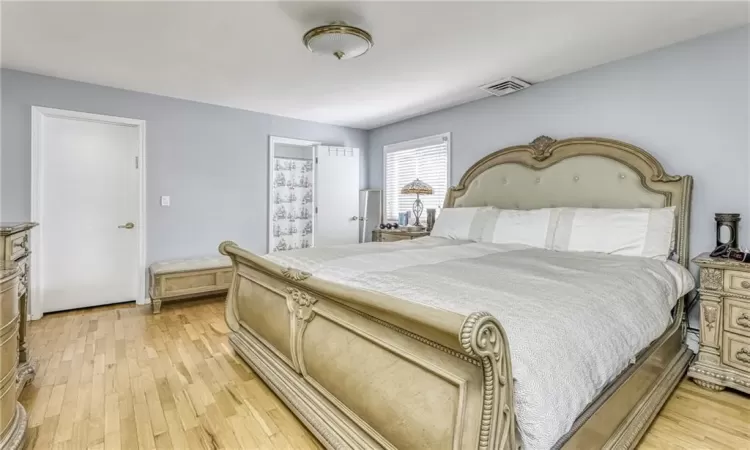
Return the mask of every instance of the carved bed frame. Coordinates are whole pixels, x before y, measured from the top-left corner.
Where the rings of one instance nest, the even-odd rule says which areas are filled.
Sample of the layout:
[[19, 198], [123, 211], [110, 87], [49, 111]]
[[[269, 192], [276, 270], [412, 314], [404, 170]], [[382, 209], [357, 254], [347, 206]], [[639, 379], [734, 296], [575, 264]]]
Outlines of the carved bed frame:
[[[234, 272], [226, 307], [231, 345], [327, 448], [478, 449], [518, 449], [510, 350], [501, 322], [482, 310], [465, 316], [321, 280], [305, 272], [277, 265], [225, 241], [218, 249], [233, 260]], [[618, 141], [596, 138], [575, 138], [556, 141], [543, 135], [528, 145], [512, 147], [490, 154], [472, 166], [446, 195], [445, 207], [485, 206], [524, 209], [567, 206], [624, 208], [676, 206], [676, 249], [680, 264], [688, 264], [688, 239], [692, 177], [667, 175], [659, 162], [644, 150]], [[684, 343], [683, 302], [681, 298], [673, 310], [674, 323], [579, 416], [572, 430], [557, 443], [561, 448], [634, 448], [683, 374], [692, 355]]]

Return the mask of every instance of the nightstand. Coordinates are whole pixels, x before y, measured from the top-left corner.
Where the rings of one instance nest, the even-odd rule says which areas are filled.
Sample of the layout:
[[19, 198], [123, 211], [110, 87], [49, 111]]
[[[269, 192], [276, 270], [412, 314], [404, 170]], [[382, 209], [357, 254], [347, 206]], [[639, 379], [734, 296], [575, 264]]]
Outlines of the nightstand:
[[692, 260], [700, 267], [700, 349], [697, 357], [688, 370], [688, 375], [699, 385], [707, 389], [718, 391], [728, 387], [750, 394], [750, 264], [728, 259], [710, 257], [709, 253], [704, 253]]
[[409, 240], [427, 236], [429, 236], [429, 232], [425, 230], [419, 231], [407, 231], [398, 229], [394, 230], [382, 229], [377, 229], [372, 231], [372, 242], [388, 242], [404, 240]]

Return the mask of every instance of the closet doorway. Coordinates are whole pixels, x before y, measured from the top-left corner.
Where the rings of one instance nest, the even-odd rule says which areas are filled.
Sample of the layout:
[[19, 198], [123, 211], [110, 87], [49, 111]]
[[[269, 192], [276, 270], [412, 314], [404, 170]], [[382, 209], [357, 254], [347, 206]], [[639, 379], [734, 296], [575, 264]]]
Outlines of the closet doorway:
[[360, 180], [359, 165], [359, 149], [355, 148], [323, 145], [319, 142], [271, 136], [269, 144], [269, 216], [268, 253], [328, 245], [355, 243], [359, 242], [359, 184]]
[[315, 178], [314, 161], [317, 142], [275, 137], [271, 137], [270, 148], [270, 169], [269, 174], [270, 188], [269, 211], [269, 240], [268, 253], [272, 252], [313, 247], [315, 237]]

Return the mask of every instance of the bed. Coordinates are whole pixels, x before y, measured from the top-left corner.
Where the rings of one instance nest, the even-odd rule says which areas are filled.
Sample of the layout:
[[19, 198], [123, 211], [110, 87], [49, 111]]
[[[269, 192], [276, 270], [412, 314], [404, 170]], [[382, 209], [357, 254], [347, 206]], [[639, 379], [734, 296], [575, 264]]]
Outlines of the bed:
[[[554, 448], [634, 448], [685, 371], [692, 354], [684, 342], [683, 294], [692, 286], [665, 288], [652, 278], [667, 279], [670, 266], [687, 266], [692, 177], [667, 175], [659, 162], [645, 151], [622, 142], [597, 138], [572, 138], [558, 141], [542, 136], [530, 144], [506, 148], [485, 157], [469, 169], [445, 197], [445, 208], [492, 206], [508, 209], [532, 209], [554, 207], [645, 208], [675, 207], [675, 256], [678, 264], [654, 263], [645, 268], [626, 258], [596, 256], [427, 238], [408, 242], [376, 243], [261, 257], [224, 241], [219, 250], [232, 258], [234, 270], [226, 308], [231, 345], [327, 448], [477, 449]], [[584, 405], [569, 409], [565, 391], [580, 401], [574, 367], [590, 358], [608, 362], [620, 351], [608, 347], [604, 331], [591, 348], [582, 350], [571, 345], [577, 329], [609, 329], [628, 338], [628, 330], [641, 327], [649, 332], [630, 343], [633, 358], [611, 362], [615, 375], [601, 374]], [[517, 315], [513, 299], [537, 285], [546, 285], [538, 292], [559, 290], [563, 301], [544, 311], [530, 309], [537, 319]], [[598, 316], [575, 299], [578, 294], [606, 297], [595, 289], [601, 284], [617, 294], [605, 296], [618, 308]], [[517, 335], [533, 336], [543, 323], [560, 343], [544, 350], [518, 345]], [[624, 282], [622, 277], [644, 277], [636, 285], [652, 291], [640, 291]], [[595, 267], [619, 267], [606, 276]], [[539, 342], [551, 342], [549, 333], [539, 332]], [[377, 267], [381, 264], [405, 269], [391, 272]], [[497, 283], [511, 285], [500, 298]], [[650, 307], [670, 296], [670, 306]], [[470, 302], [485, 296], [497, 303]], [[439, 280], [454, 277], [462, 276], [442, 286]], [[578, 322], [569, 312], [579, 307]], [[493, 308], [471, 309], [476, 303]], [[492, 267], [504, 267], [503, 272], [491, 272]], [[566, 423], [563, 415], [576, 410]], [[452, 297], [457, 305], [446, 306]]]

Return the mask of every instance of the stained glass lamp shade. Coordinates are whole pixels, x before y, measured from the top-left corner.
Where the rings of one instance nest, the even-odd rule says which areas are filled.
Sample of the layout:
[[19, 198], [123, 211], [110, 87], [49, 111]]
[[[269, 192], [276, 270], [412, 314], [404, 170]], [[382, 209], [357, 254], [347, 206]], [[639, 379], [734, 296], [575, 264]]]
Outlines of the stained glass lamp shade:
[[403, 186], [401, 193], [404, 194], [416, 194], [417, 198], [413, 205], [413, 211], [415, 218], [415, 226], [420, 227], [421, 225], [419, 219], [423, 210], [423, 205], [419, 197], [422, 194], [429, 195], [433, 194], [433, 188], [426, 183], [418, 179], [417, 179]]

